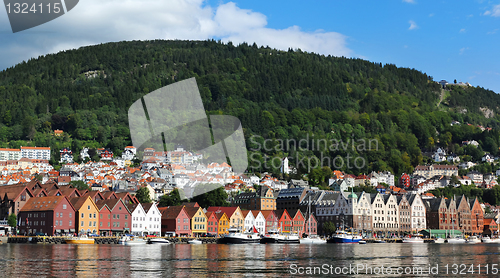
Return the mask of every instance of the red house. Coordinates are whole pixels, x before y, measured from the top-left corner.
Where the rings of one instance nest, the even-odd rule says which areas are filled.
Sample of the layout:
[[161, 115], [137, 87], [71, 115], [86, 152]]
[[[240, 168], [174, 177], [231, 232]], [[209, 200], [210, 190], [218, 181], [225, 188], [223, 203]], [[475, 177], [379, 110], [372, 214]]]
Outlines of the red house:
[[302, 213], [299, 209], [293, 209], [295, 210], [290, 210], [289, 213], [292, 218], [292, 232], [301, 235], [305, 230], [304, 225], [305, 227], [305, 218]]
[[306, 215], [305, 227], [304, 230], [306, 234], [311, 235], [317, 235], [317, 221], [314, 215], [312, 213], [309, 217], [310, 223], [310, 225]]
[[206, 213], [207, 219], [207, 233], [217, 235], [218, 231], [218, 221], [219, 223], [217, 216], [215, 212], [208, 212]]
[[292, 217], [291, 217], [286, 209], [282, 210], [276, 210], [276, 214], [278, 221], [278, 229], [283, 232], [288, 232], [289, 234], [292, 230]]
[[99, 222], [100, 220], [99, 227], [100, 235], [105, 236], [110, 236], [112, 235], [111, 222], [111, 210], [107, 205], [105, 201], [99, 201], [95, 202], [100, 211], [100, 215]]
[[39, 232], [51, 236], [56, 234], [71, 233], [75, 233], [75, 210], [69, 201], [66, 196], [50, 196], [48, 197], [39, 197], [31, 198], [23, 207], [19, 213], [20, 225], [19, 229], [21, 234], [35, 234]]
[[265, 219], [265, 233], [267, 234], [269, 230], [277, 230], [278, 228], [278, 219], [274, 211], [267, 210], [263, 210], [261, 211]]
[[[105, 204], [110, 211], [109, 218], [110, 223], [110, 227], [103, 227], [104, 232], [114, 235], [118, 235], [124, 233], [129, 233], [131, 226], [131, 213], [128, 209], [124, 202], [120, 199], [110, 199], [106, 200], [102, 200], [95, 203], [101, 212]], [[103, 219], [104, 223], [107, 219]]]
[[188, 214], [184, 208], [184, 206], [171, 206], [169, 207], [159, 207], [160, 213], [162, 214], [161, 221], [161, 232], [163, 235], [168, 232], [169, 233], [175, 233], [176, 236], [192, 236], [190, 218]]
[[403, 188], [408, 188], [410, 185], [410, 176], [408, 174], [404, 173], [403, 173], [400, 178], [399, 181], [399, 186]]

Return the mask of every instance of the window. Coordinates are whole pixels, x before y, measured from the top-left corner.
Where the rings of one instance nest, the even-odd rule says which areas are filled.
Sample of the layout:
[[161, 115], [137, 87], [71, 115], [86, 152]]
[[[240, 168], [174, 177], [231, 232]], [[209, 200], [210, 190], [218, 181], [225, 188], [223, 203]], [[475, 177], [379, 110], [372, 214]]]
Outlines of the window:
[[125, 219], [127, 220], [128, 219], [128, 215], [125, 215]]
[[81, 226], [84, 226], [84, 221], [81, 221]]
[[59, 222], [60, 227], [61, 226], [63, 225], [63, 221], [61, 219]]
[[[59, 221], [57, 219], [55, 222], [56, 227], [58, 224], [59, 226]], [[28, 222], [29, 222], [29, 221], [28, 220]]]
[[70, 219], [69, 224], [69, 226], [72, 226], [72, 221]]
[[116, 216], [117, 215], [113, 214], [113, 219], [116, 219]]
[[88, 205], [88, 210], [90, 210], [90, 205]]
[[81, 213], [81, 218], [84, 218], [84, 213]]
[[122, 210], [122, 207], [120, 205], [119, 210]]
[[96, 221], [94, 221], [93, 224], [94, 227], [96, 227]]
[[92, 215], [93, 214], [89, 213], [89, 218], [92, 218]]
[[59, 212], [57, 212], [56, 215], [56, 217], [59, 217]]
[[92, 227], [92, 223], [93, 222], [89, 221], [89, 225], [87, 226]]
[[102, 220], [100, 223], [100, 227], [102, 227]]
[[121, 218], [119, 216], [121, 215], [117, 214], [116, 217], [117, 215], [116, 219], [117, 219]]
[[97, 218], [96, 215], [96, 213], [94, 213], [93, 217], [96, 218]]
[[109, 213], [108, 215], [108, 219], [110, 219], [111, 215]]
[[63, 204], [62, 208], [65, 209], [67, 208], [67, 205], [65, 204]]

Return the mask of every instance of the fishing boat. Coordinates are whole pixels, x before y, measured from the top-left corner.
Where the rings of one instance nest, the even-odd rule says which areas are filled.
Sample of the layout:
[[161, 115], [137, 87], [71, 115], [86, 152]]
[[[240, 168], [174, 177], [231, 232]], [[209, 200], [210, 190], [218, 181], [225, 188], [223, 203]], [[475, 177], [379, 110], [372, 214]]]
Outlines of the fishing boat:
[[359, 235], [353, 234], [352, 232], [350, 233], [343, 231], [338, 231], [333, 235], [332, 239], [334, 243], [357, 243], [362, 240], [362, 237]]
[[193, 244], [195, 245], [204, 243], [200, 240], [198, 239], [191, 239], [193, 240], [189, 240], [188, 243], [189, 244]]
[[90, 238], [86, 235], [80, 235], [82, 236], [67, 238], [69, 239], [65, 239], [65, 242], [68, 244], [94, 244], [95, 240], [92, 238]]
[[150, 238], [148, 242], [150, 244], [170, 244], [171, 242], [166, 239], [162, 238]]
[[264, 244], [271, 243], [292, 244], [296, 243], [300, 243], [300, 238], [298, 234], [292, 234], [294, 233], [286, 234], [282, 233], [281, 234], [279, 230], [269, 230], [267, 234], [261, 237], [261, 241], [260, 242]]
[[233, 227], [228, 229], [228, 234], [222, 238], [221, 238], [220, 242], [222, 243], [231, 244], [236, 244], [255, 243], [260, 243], [261, 238], [260, 237], [255, 227], [253, 229], [255, 230], [251, 233], [244, 233], [238, 228]]
[[422, 235], [418, 234], [416, 235], [411, 235], [403, 238], [403, 243], [424, 243], [424, 238], [423, 240]]
[[466, 243], [470, 244], [474, 244], [481, 243], [481, 240], [476, 236], [471, 236], [466, 239]]
[[124, 235], [126, 236], [122, 236], [119, 240], [119, 244], [130, 246], [135, 245], [143, 245], [147, 243], [144, 239], [128, 236]]

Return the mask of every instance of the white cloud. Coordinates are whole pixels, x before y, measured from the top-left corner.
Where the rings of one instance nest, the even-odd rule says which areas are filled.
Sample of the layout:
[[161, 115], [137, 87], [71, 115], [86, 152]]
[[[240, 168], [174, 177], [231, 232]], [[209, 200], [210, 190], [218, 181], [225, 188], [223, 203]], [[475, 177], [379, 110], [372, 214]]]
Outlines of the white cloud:
[[500, 17], [500, 4], [493, 6], [492, 10], [489, 10], [483, 13], [483, 15], [490, 15], [494, 17]]
[[465, 51], [469, 49], [469, 47], [464, 47], [460, 49], [459, 54], [459, 55], [463, 55]]
[[[267, 17], [261, 13], [239, 8], [235, 3], [231, 2], [212, 7], [206, 4], [204, 0], [167, 0], [163, 1], [151, 0], [108, 0], [104, 2], [97, 0], [82, 1], [73, 9], [62, 17], [29, 30], [14, 34], [8, 34], [0, 45], [0, 50], [3, 55], [14, 55], [9, 57], [17, 62], [48, 53], [89, 45], [114, 41], [162, 39], [201, 40], [214, 38], [232, 42], [236, 44], [246, 42], [286, 50], [290, 48], [336, 56], [353, 56], [353, 51], [347, 47], [347, 36], [334, 32], [327, 32], [320, 30], [313, 32], [302, 31], [300, 27], [294, 25], [284, 29], [275, 29], [267, 27]], [[11, 66], [14, 61], [5, 61], [0, 61], [0, 69]], [[16, 49], [23, 45], [23, 51], [7, 51], [11, 49]], [[9, 33], [10, 31], [0, 28], [0, 32]], [[17, 39], [23, 35], [23, 40]], [[4, 16], [0, 15], [0, 22]]]
[[403, 2], [414, 4], [417, 3], [413, 0], [403, 0]]
[[408, 30], [413, 30], [418, 28], [418, 26], [415, 21], [411, 20], [409, 21], [410, 27], [409, 26]]
[[462, 28], [462, 30], [461, 28], [459, 32], [461, 33], [465, 33], [466, 31], [466, 29]]

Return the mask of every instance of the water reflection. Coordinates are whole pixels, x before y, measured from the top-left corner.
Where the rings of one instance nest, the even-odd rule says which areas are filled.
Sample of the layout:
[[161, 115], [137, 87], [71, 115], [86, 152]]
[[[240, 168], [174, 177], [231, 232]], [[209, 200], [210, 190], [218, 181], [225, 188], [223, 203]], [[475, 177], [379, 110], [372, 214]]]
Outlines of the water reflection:
[[[425, 269], [438, 264], [442, 271], [447, 264], [486, 265], [498, 264], [498, 256], [500, 252], [500, 245], [490, 244], [469, 245], [465, 244], [389, 244], [343, 245], [328, 244], [324, 245], [222, 245], [213, 244], [193, 245], [182, 244], [172, 245], [152, 245], [132, 246], [110, 245], [48, 245], [26, 244], [8, 244], [0, 245], [0, 252], [4, 255], [0, 261], [1, 277], [175, 277], [223, 277], [227, 276], [250, 277], [273, 277], [290, 276], [291, 266], [306, 267], [320, 267], [324, 265], [335, 267], [343, 267], [351, 265], [361, 265], [365, 268], [386, 267], [421, 267]], [[365, 273], [358, 277], [367, 277]], [[388, 275], [381, 275], [371, 275], [384, 277]]]

